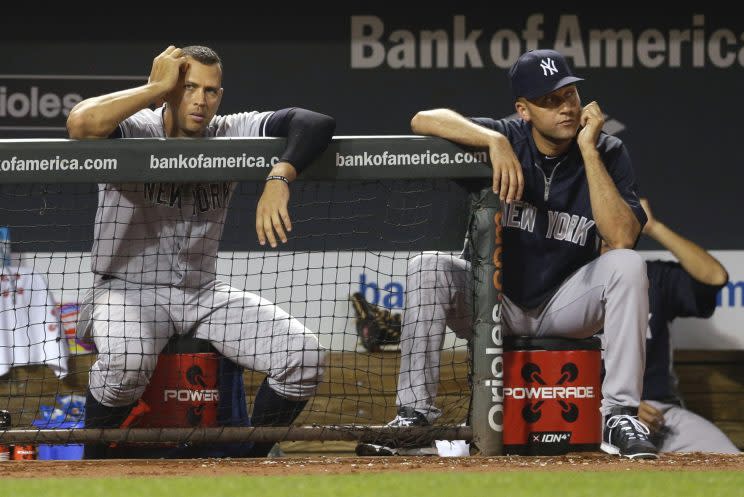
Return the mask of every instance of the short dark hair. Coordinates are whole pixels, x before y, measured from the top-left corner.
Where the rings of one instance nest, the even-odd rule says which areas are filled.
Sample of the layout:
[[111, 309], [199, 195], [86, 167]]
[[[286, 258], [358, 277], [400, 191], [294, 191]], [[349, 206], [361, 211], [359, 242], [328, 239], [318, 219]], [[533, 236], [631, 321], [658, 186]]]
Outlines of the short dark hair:
[[219, 64], [221, 70], [223, 68], [221, 60], [218, 54], [212, 49], [205, 46], [193, 45], [191, 46], [183, 47], [182, 50], [185, 55], [190, 57], [202, 64], [207, 65], [212, 65]]

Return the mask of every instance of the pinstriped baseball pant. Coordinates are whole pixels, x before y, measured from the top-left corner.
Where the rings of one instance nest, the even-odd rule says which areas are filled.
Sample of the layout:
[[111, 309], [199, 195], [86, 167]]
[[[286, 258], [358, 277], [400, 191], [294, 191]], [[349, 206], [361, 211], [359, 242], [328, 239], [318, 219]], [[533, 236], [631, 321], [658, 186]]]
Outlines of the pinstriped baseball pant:
[[142, 285], [113, 279], [100, 284], [93, 293], [92, 312], [92, 335], [99, 354], [90, 371], [89, 385], [92, 395], [104, 405], [114, 407], [132, 404], [142, 395], [156, 366], [158, 356], [172, 335], [192, 333], [195, 338], [209, 340], [219, 353], [244, 367], [267, 374], [269, 386], [280, 395], [293, 400], [306, 399], [314, 394], [324, 372], [325, 350], [319, 345], [317, 337], [282, 309], [265, 299], [217, 281], [198, 289]]

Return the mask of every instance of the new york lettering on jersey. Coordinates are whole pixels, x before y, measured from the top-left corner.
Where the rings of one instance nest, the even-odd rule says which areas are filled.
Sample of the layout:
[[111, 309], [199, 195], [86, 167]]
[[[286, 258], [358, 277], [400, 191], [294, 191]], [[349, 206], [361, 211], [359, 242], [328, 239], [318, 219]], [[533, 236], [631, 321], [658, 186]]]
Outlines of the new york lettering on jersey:
[[233, 184], [229, 182], [187, 185], [176, 183], [154, 183], [144, 184], [143, 198], [152, 205], [162, 205], [172, 208], [182, 209], [185, 200], [187, 206], [191, 206], [193, 215], [218, 209], [223, 209], [227, 207], [231, 197]]
[[[559, 211], [547, 210], [547, 216], [548, 220], [545, 238], [569, 242], [584, 247], [589, 237], [589, 231], [595, 225], [595, 221], [584, 216]], [[539, 215], [536, 207], [526, 202], [520, 201], [515, 201], [510, 204], [503, 205], [505, 216], [502, 216], [502, 226], [509, 228], [515, 228], [534, 233], [536, 219]]]

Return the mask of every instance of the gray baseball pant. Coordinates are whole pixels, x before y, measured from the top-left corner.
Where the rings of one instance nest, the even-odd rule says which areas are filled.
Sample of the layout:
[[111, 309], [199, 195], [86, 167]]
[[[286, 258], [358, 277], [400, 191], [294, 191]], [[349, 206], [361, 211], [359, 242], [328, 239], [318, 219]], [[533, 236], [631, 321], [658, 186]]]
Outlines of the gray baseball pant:
[[304, 400], [314, 394], [324, 372], [325, 350], [319, 345], [317, 337], [282, 309], [265, 299], [218, 281], [197, 289], [142, 285], [112, 278], [97, 286], [93, 293], [92, 312], [92, 335], [99, 354], [90, 371], [89, 385], [92, 395], [103, 405], [114, 407], [129, 405], [141, 397], [155, 368], [159, 354], [173, 335], [192, 333], [195, 338], [208, 340], [218, 352], [243, 367], [268, 374], [269, 386], [280, 395], [291, 400]]
[[678, 405], [646, 400], [651, 406], [663, 412], [664, 418], [664, 429], [651, 435], [651, 439], [655, 444], [660, 452], [697, 452], [720, 453], [739, 453], [740, 451], [726, 435], [712, 423], [704, 418]]
[[[645, 335], [648, 318], [648, 284], [645, 262], [639, 254], [632, 250], [618, 249], [606, 253], [574, 272], [543, 305], [534, 309], [523, 309], [507, 298], [503, 299], [502, 316], [504, 334], [519, 336], [589, 338], [604, 328], [605, 342], [604, 360], [607, 373], [602, 386], [602, 413], [606, 415], [614, 405], [637, 407], [640, 401], [645, 360]], [[401, 339], [401, 359], [397, 398], [397, 406], [412, 406], [433, 422], [442, 412], [434, 405], [439, 381], [440, 353], [446, 326], [450, 327], [459, 338], [471, 338], [472, 278], [469, 263], [457, 256], [432, 251], [412, 258], [407, 268], [406, 291], [406, 306], [403, 317]]]

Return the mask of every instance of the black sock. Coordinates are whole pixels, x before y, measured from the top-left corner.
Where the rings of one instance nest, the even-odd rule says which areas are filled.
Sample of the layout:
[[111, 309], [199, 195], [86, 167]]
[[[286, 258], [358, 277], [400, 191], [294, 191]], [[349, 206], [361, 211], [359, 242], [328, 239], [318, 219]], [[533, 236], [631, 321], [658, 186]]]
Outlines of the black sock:
[[[86, 403], [84, 423], [84, 428], [119, 428], [129, 414], [132, 408], [136, 404], [120, 407], [108, 407], [98, 402], [88, 389], [86, 396]], [[86, 443], [84, 450], [84, 459], [104, 459], [109, 457], [108, 452], [108, 443]]]
[[[290, 426], [301, 412], [307, 403], [307, 400], [295, 401], [282, 397], [275, 392], [269, 385], [267, 379], [264, 379], [255, 397], [253, 413], [251, 419], [252, 426]], [[253, 449], [250, 454], [253, 457], [265, 457], [274, 445], [273, 441], [264, 443], [255, 443]]]

